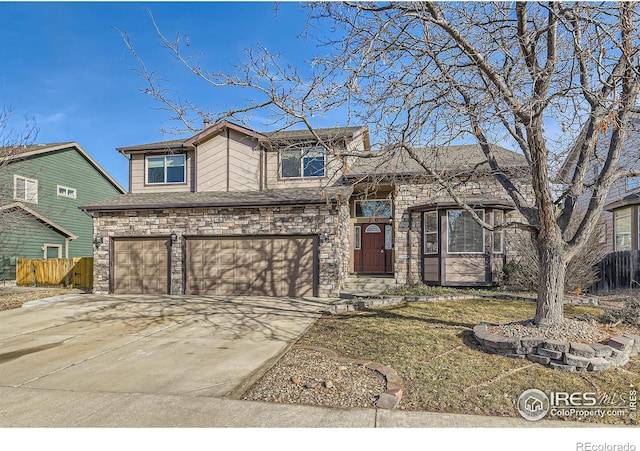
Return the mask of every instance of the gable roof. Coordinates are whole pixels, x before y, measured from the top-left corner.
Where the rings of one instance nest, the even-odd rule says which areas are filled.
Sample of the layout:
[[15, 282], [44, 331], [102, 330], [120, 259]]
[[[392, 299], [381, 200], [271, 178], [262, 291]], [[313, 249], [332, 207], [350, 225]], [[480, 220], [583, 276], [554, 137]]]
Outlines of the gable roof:
[[36, 156], [43, 155], [49, 153], [53, 153], [73, 148], [83, 157], [110, 183], [121, 193], [125, 193], [127, 191], [110, 175], [76, 142], [63, 142], [61, 143], [37, 144], [22, 146], [0, 147], [0, 160], [9, 162], [23, 160]]
[[[264, 143], [282, 141], [307, 141], [315, 139], [313, 133], [307, 129], [301, 130], [289, 130], [261, 133], [228, 121], [221, 121], [206, 128], [193, 136], [166, 141], [122, 147], [116, 149], [120, 154], [153, 151], [163, 151], [170, 152], [190, 149], [212, 138], [227, 129], [236, 131]], [[322, 128], [314, 130], [322, 140], [336, 140], [354, 138], [362, 135], [368, 147], [368, 132], [366, 127], [362, 126], [348, 127]]]
[[[355, 178], [373, 175], [381, 176], [400, 175], [425, 175], [425, 169], [402, 148], [389, 153], [380, 153], [380, 156], [351, 158], [349, 166], [349, 170], [346, 176], [348, 178]], [[460, 172], [471, 171], [479, 169], [490, 169], [479, 144], [464, 145], [451, 146], [444, 148], [428, 148], [418, 149], [418, 152], [431, 167], [438, 171], [442, 170]], [[527, 167], [525, 156], [496, 145], [491, 145], [491, 149], [500, 166], [505, 169]]]
[[347, 200], [353, 190], [347, 186], [323, 188], [297, 188], [275, 189], [256, 191], [207, 192], [195, 192], [131, 193], [110, 198], [94, 204], [78, 207], [82, 210], [89, 212], [135, 210], [179, 208], [246, 208], [264, 206], [286, 206], [324, 204], [328, 202], [341, 202]]
[[20, 202], [14, 202], [0, 207], [0, 211], [8, 211], [21, 210], [38, 221], [54, 230], [64, 236], [73, 240], [79, 237], [66, 229]]

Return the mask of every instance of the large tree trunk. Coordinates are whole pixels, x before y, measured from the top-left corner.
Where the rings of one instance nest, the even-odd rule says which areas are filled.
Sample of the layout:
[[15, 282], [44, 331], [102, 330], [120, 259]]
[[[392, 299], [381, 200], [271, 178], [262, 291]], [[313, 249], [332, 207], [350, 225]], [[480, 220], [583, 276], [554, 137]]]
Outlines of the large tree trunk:
[[534, 320], [535, 324], [541, 327], [547, 327], [560, 322], [563, 318], [563, 310], [566, 264], [563, 259], [562, 245], [539, 239], [536, 245], [539, 257], [540, 264], [538, 294], [535, 319]]

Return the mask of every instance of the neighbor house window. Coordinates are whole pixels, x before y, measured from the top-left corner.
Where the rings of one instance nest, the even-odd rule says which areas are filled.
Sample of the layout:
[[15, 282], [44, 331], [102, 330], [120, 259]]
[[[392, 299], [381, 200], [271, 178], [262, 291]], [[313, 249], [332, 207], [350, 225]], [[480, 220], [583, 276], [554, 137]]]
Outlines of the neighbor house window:
[[[504, 229], [493, 232], [493, 252], [499, 254], [504, 253]], [[501, 210], [493, 210], [494, 219], [493, 226], [504, 223], [504, 212]]]
[[76, 199], [77, 195], [77, 191], [75, 189], [66, 187], [65, 186], [57, 185], [57, 195], [61, 197], [66, 197]]
[[15, 175], [14, 178], [14, 199], [16, 200], [34, 203], [38, 203], [38, 182], [37, 180]]
[[305, 148], [285, 150], [280, 153], [281, 162], [280, 173], [282, 178], [325, 177], [325, 149], [321, 147], [314, 147], [312, 148]]
[[160, 184], [185, 183], [186, 179], [186, 159], [185, 155], [168, 155], [164, 156], [155, 156], [146, 158], [147, 174], [147, 184]]
[[[448, 210], [448, 253], [484, 253], [484, 230], [472, 217], [469, 213], [463, 210]], [[484, 220], [484, 210], [474, 210], [480, 219]]]
[[437, 215], [437, 211], [433, 211], [429, 212], [425, 212], [423, 215], [424, 231], [424, 254], [436, 254], [438, 251], [438, 232]]
[[628, 177], [626, 180], [626, 189], [629, 190], [634, 190], [638, 188], [640, 188], [640, 177], [635, 176], [637, 177]]
[[631, 229], [632, 224], [631, 217], [631, 207], [626, 209], [618, 210], [614, 212], [615, 242], [615, 250], [619, 251], [632, 250]]
[[392, 214], [391, 200], [357, 200], [355, 203], [355, 217], [376, 218], [390, 218]]

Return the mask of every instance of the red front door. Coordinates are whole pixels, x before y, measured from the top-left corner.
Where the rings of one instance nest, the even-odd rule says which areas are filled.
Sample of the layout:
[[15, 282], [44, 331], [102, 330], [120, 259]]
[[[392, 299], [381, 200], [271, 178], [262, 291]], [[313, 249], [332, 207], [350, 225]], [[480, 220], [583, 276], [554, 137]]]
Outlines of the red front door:
[[362, 238], [361, 238], [360, 263], [360, 267], [355, 269], [361, 272], [381, 273], [386, 271], [385, 264], [385, 224], [361, 224]]

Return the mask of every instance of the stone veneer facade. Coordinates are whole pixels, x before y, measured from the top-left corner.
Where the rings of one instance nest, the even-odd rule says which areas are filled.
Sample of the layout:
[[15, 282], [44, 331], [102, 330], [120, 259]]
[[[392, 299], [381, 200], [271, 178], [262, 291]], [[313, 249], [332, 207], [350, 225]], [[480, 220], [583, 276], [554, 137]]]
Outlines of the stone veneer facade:
[[94, 235], [101, 234], [104, 240], [94, 251], [94, 293], [105, 294], [109, 292], [111, 245], [111, 238], [167, 236], [175, 232], [178, 239], [171, 249], [170, 278], [170, 294], [184, 294], [183, 257], [182, 235], [221, 236], [315, 235], [319, 237], [318, 261], [318, 297], [338, 297], [341, 284], [349, 272], [349, 214], [348, 201], [338, 204], [332, 203], [303, 206], [253, 207], [241, 208], [194, 208], [151, 210], [135, 210], [94, 213]]
[[[436, 202], [450, 200], [448, 193], [434, 182], [430, 183], [413, 181], [412, 183], [397, 182], [394, 199], [394, 211], [395, 237], [394, 241], [395, 259], [395, 278], [397, 284], [410, 284], [422, 282], [422, 268], [423, 262], [422, 255], [422, 212], [415, 211], [411, 212], [409, 208]], [[456, 192], [463, 199], [468, 196], [472, 196], [476, 198], [510, 200], [504, 189], [494, 177], [482, 177], [469, 180], [463, 185], [456, 188]], [[508, 243], [521, 231], [513, 229], [505, 229], [505, 253], [508, 260], [510, 255]], [[521, 183], [519, 188], [523, 193], [531, 192], [531, 187], [527, 187], [526, 183]], [[514, 212], [506, 215], [506, 220], [512, 220], [518, 213]]]

